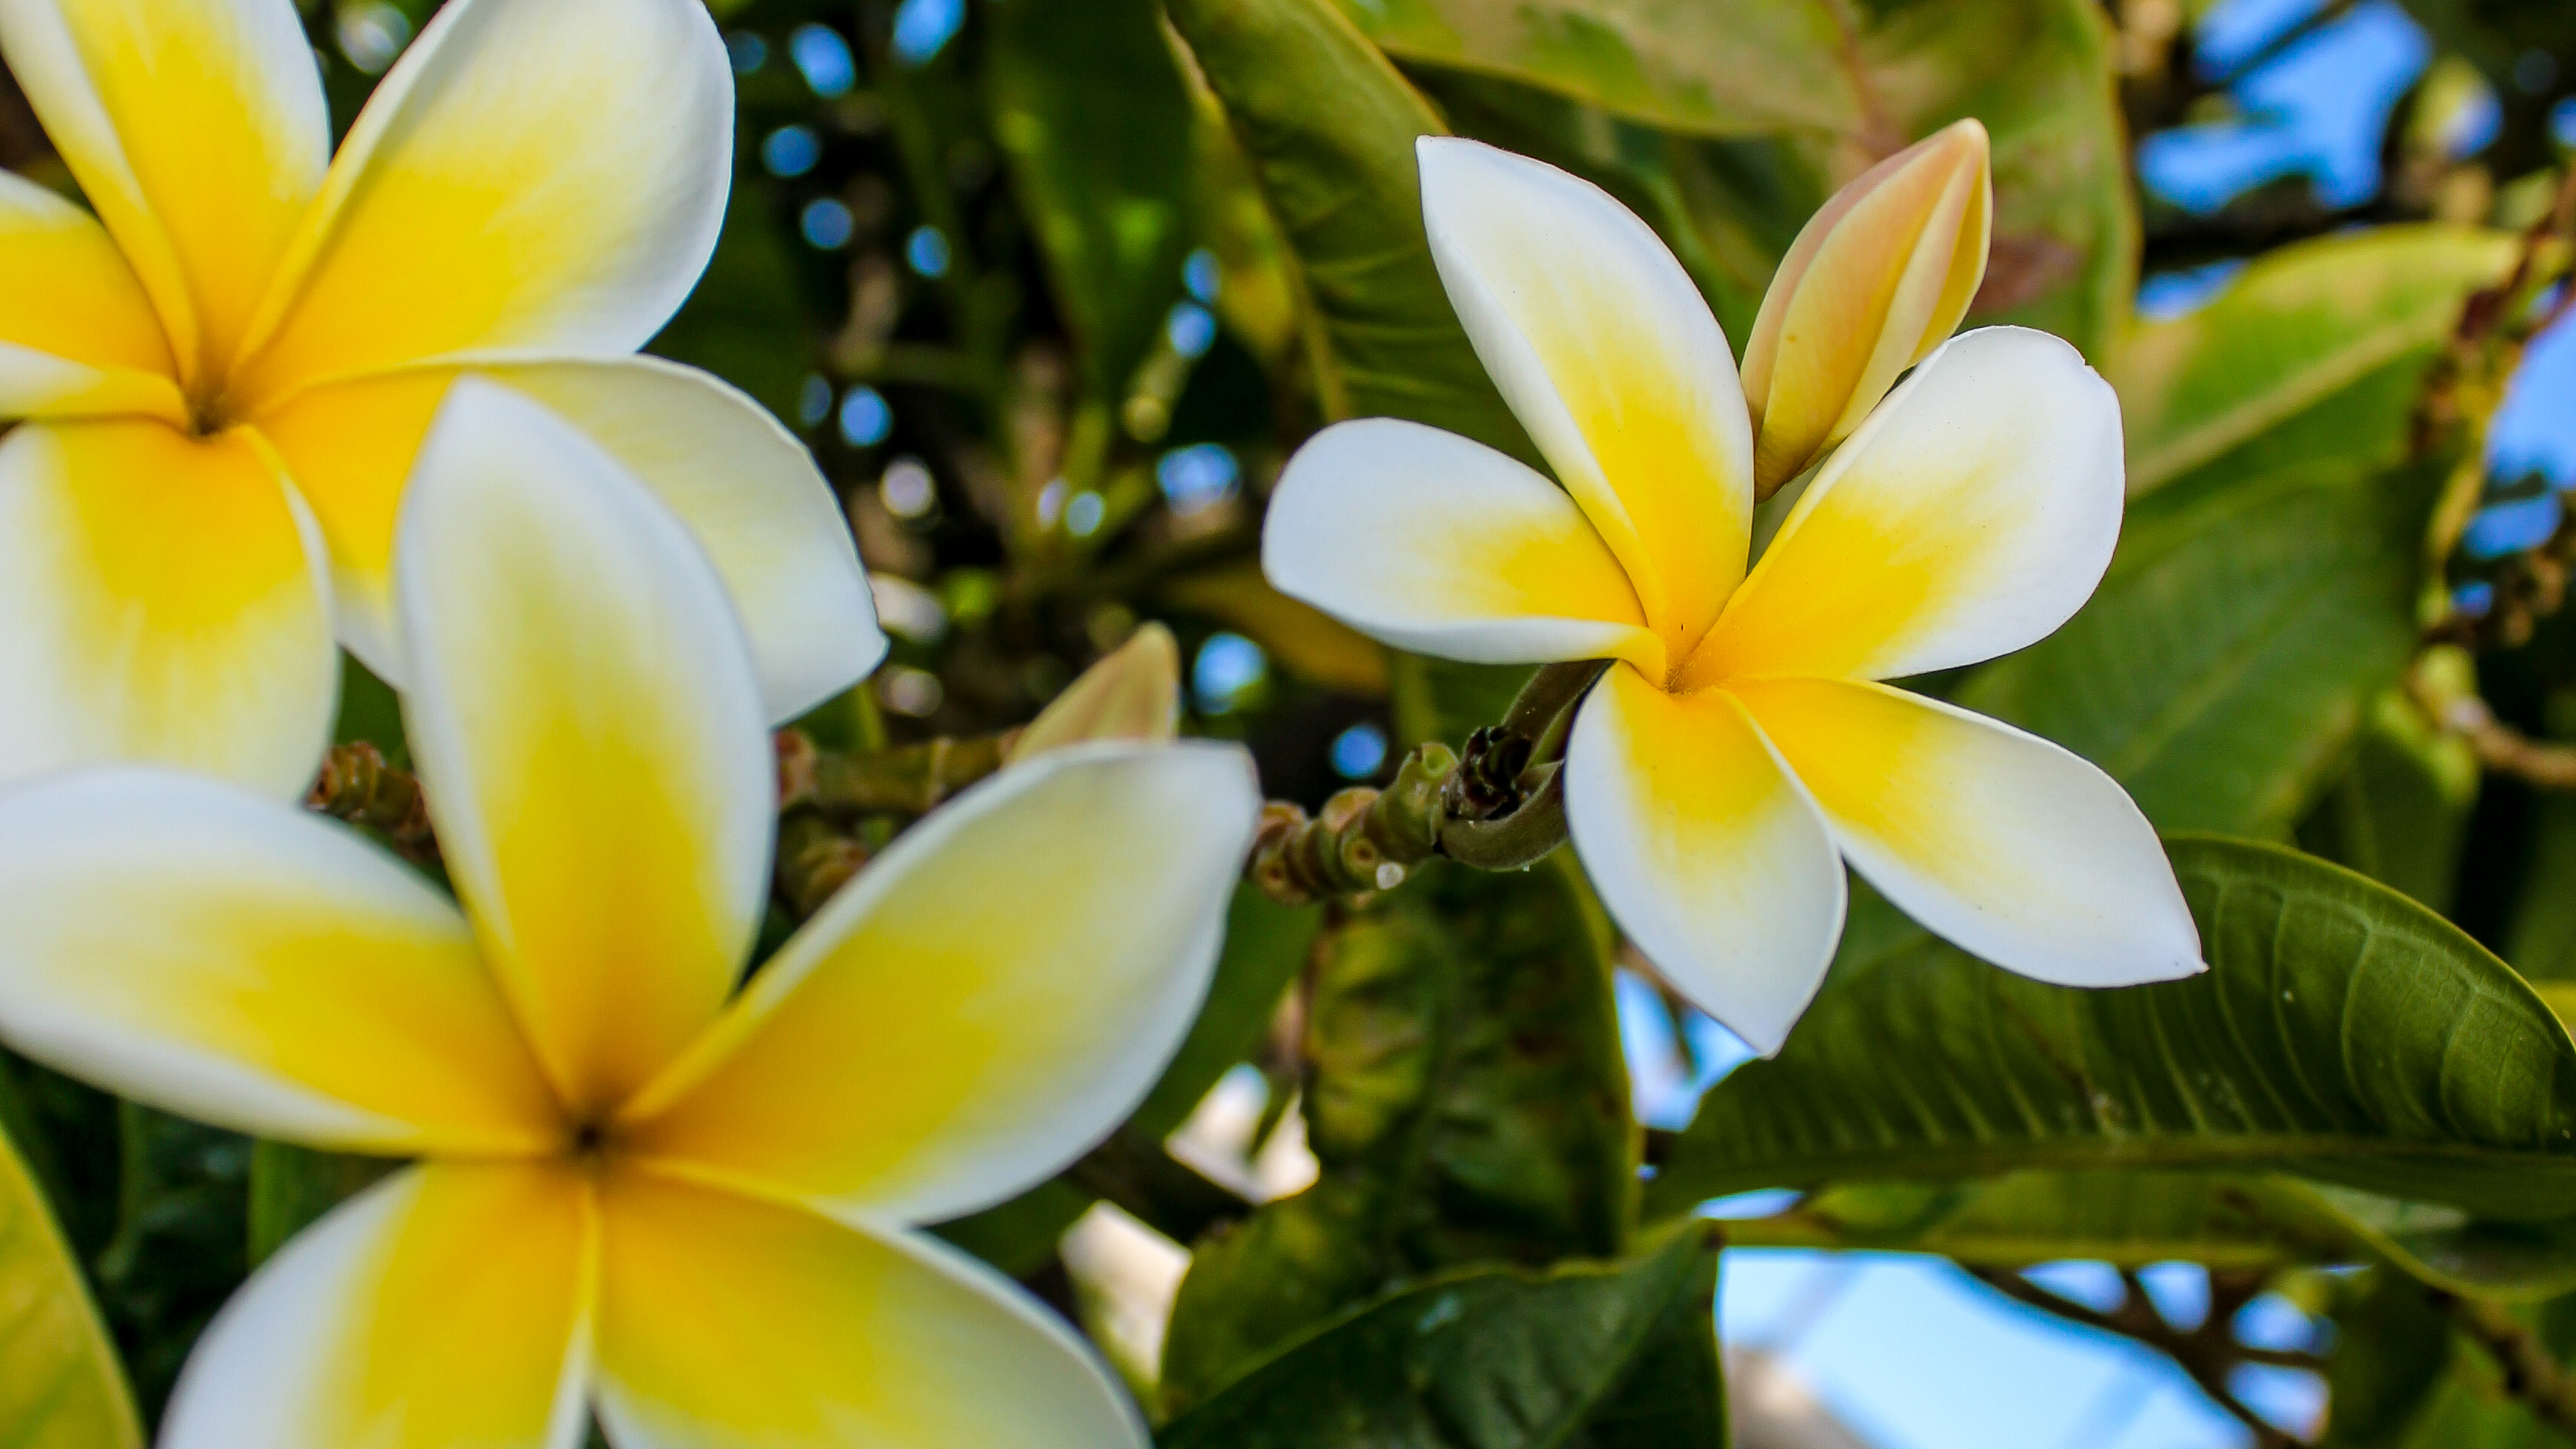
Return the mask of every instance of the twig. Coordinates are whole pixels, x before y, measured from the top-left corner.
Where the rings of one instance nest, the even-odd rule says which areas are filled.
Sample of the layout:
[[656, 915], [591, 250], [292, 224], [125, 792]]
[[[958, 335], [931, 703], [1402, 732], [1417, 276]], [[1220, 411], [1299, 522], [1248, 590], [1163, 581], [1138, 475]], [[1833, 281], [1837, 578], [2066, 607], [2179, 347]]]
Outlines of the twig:
[[2534, 1331], [2515, 1320], [2503, 1307], [2488, 1302], [2432, 1289], [2430, 1299], [2451, 1317], [2457, 1327], [2492, 1358], [2501, 1372], [2503, 1390], [2524, 1404], [2540, 1422], [2571, 1438], [2576, 1438], [2576, 1377], [2566, 1372]]
[[2300, 1441], [2260, 1417], [2228, 1388], [2228, 1373], [2239, 1364], [2254, 1363], [2312, 1371], [2321, 1371], [2324, 1362], [2314, 1354], [2250, 1348], [2235, 1341], [2231, 1326], [2237, 1310], [2263, 1289], [2261, 1274], [2210, 1273], [2210, 1311], [2198, 1327], [2185, 1331], [2165, 1320], [2133, 1271], [2122, 1270], [2123, 1301], [2107, 1313], [2059, 1295], [2010, 1270], [1971, 1268], [1973, 1276], [2012, 1299], [2078, 1325], [2125, 1337], [2158, 1351], [2184, 1370], [2208, 1397], [2248, 1427], [2260, 1449], [2292, 1449]]
[[332, 747], [304, 803], [309, 810], [380, 832], [398, 853], [417, 864], [436, 865], [441, 858], [423, 791], [416, 777], [389, 764], [374, 744], [360, 742]]
[[922, 816], [963, 789], [998, 771], [1007, 758], [1018, 731], [967, 739], [942, 737], [897, 749], [851, 754], [822, 750], [798, 730], [781, 730], [775, 737], [779, 775], [779, 797], [782, 810], [808, 808], [840, 822], [872, 815]]
[[2442, 729], [2468, 743], [2484, 768], [2546, 790], [2576, 791], [2576, 748], [2538, 741], [2496, 718], [2485, 699], [2470, 694], [2446, 700], [2430, 699], [2419, 686], [2415, 691], [2418, 703]]

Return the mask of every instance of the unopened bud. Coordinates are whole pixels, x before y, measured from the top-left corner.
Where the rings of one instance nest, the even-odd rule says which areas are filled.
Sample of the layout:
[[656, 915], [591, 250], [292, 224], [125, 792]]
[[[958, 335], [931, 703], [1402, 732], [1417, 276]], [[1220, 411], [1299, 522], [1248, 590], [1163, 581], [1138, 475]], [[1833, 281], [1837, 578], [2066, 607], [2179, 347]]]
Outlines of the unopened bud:
[[1756, 495], [1766, 498], [1857, 427], [1902, 373], [1946, 341], [1964, 315], [1985, 276], [1992, 210], [1989, 138], [1980, 122], [1966, 118], [1881, 162], [1835, 194], [1802, 230], [1770, 286], [1744, 350], [1740, 376], [1756, 432]]
[[1013, 763], [1046, 751], [1088, 741], [1117, 740], [1164, 742], [1176, 737], [1179, 706], [1179, 649], [1170, 631], [1157, 622], [1140, 627], [1124, 645], [1097, 661], [1051, 702], [1013, 743], [1009, 758]]

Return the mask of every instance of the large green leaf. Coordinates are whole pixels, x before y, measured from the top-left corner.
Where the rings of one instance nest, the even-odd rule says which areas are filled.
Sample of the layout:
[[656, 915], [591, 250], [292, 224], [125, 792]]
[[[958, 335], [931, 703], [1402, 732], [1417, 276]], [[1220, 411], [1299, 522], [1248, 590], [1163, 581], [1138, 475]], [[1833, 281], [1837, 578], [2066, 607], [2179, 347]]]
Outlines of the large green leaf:
[[2274, 1174], [2098, 1168], [2020, 1171], [1972, 1181], [1861, 1181], [1825, 1188], [1776, 1215], [1726, 1224], [1733, 1245], [1934, 1253], [1974, 1266], [2013, 1268], [2077, 1258], [2133, 1268], [2176, 1259], [2236, 1270], [2380, 1260], [2425, 1283], [2459, 1293], [2528, 1300], [2576, 1290], [2576, 1221], [2529, 1224], [2479, 1220], [2456, 1208], [2404, 1201]]
[[1303, 1105], [1309, 1141], [1323, 1172], [1316, 1185], [1202, 1241], [1173, 1312], [1162, 1387], [1171, 1407], [1190, 1405], [1301, 1327], [1421, 1272], [1486, 1261], [1540, 1264], [1565, 1256], [1613, 1257], [1623, 1246], [1632, 1212], [1635, 1150], [1610, 990], [1606, 932], [1562, 855], [1523, 875], [1497, 876], [1438, 866], [1351, 916], [1319, 950], [1309, 996]]
[[[2123, 398], [2131, 494], [2146, 494], [2304, 412], [2318, 408], [2392, 366], [2415, 376], [2453, 326], [2468, 292], [2493, 283], [2511, 264], [2516, 245], [2508, 235], [2464, 228], [2409, 225], [2324, 237], [2279, 248], [2257, 259], [2211, 303], [2182, 317], [2136, 327], [2105, 370]], [[2337, 452], [2391, 456], [2405, 443], [2410, 408], [2339, 409]]]
[[2336, 1343], [2328, 1367], [2332, 1411], [2324, 1443], [2334, 1449], [2393, 1449], [2408, 1442], [2409, 1431], [2442, 1381], [2454, 1350], [2452, 1325], [2420, 1285], [2397, 1273], [2376, 1272], [2335, 1317]]
[[1157, 1439], [1164, 1449], [1699, 1449], [1719, 1449], [1726, 1441], [1712, 1317], [1718, 1255], [1704, 1228], [1679, 1230], [1655, 1252], [1626, 1263], [1578, 1263], [1542, 1272], [1491, 1269], [1441, 1276], [1356, 1307], [1308, 1332], [1235, 1378], [1204, 1405], [1174, 1421]]
[[1149, 352], [1168, 306], [1181, 294], [1180, 266], [1190, 244], [1188, 205], [1192, 176], [1193, 106], [1164, 37], [1155, 0], [1000, 0], [986, 8], [986, 82], [997, 137], [1048, 267], [1054, 300], [1079, 345], [1085, 383], [1097, 398], [1118, 398]]
[[0, 1131], [0, 1449], [140, 1449], [143, 1433], [120, 1366], [77, 1267], [42, 1195], [6, 1131]]
[[1461, 433], [1535, 462], [1537, 456], [1484, 372], [1452, 311], [1431, 260], [1422, 222], [1414, 140], [1446, 130], [1426, 102], [1328, 0], [1166, 0], [1166, 11], [1220, 101], [1288, 241], [1324, 334], [1320, 370], [1324, 407], [1331, 417], [1394, 415]]
[[[1498, 77], [1548, 94], [1512, 102], [1482, 90], [1458, 114], [1461, 129], [1579, 170], [1610, 187], [1659, 227], [1733, 326], [1750, 320], [1735, 303], [1748, 266], [1736, 223], [1761, 193], [1740, 188], [1746, 157], [1663, 146], [1641, 137], [1553, 144], [1548, 132], [1566, 133], [1551, 96], [1586, 107], [1582, 136], [1603, 139], [1615, 118], [1696, 138], [1761, 136], [1777, 141], [1793, 169], [1827, 171], [1845, 180], [1877, 157], [1967, 115], [1981, 118], [1993, 137], [1997, 203], [1995, 252], [1980, 314], [2055, 331], [2102, 357], [2125, 323], [2136, 278], [2138, 225], [2128, 184], [2107, 24], [2090, 0], [1873, 0], [1724, 0], [1720, 4], [1618, 3], [1612, 0], [1340, 0], [1371, 38], [1419, 73]], [[1754, 232], [1793, 234], [1819, 199], [1794, 187], [1777, 194], [1796, 214], [1761, 218]], [[1756, 295], [1782, 248], [1773, 245], [1749, 280]]]
[[2191, 838], [2171, 846], [2212, 969], [2185, 981], [2098, 992], [2039, 985], [1924, 939], [1845, 968], [1774, 1059], [1747, 1064], [1712, 1090], [1649, 1190], [1649, 1212], [1678, 1213], [1707, 1198], [1754, 1188], [1905, 1178], [1957, 1179], [2039, 1167], [2273, 1168], [2516, 1222], [2576, 1216], [2576, 1048], [2551, 1010], [2510, 969], [2441, 917], [2360, 875], [2274, 846]]
[[1921, 137], [1961, 117], [1979, 117], [1992, 135], [1996, 209], [1990, 269], [1971, 322], [2010, 322], [2055, 332], [2097, 359], [2108, 356], [2127, 324], [2137, 281], [2140, 225], [2128, 176], [2125, 126], [2118, 106], [2113, 41], [2106, 14], [2096, 0], [1865, 0], [1859, 49], [1871, 103], [1902, 138]]
[[[2060, 631], [2025, 651], [1978, 670], [1951, 697], [1964, 706], [2021, 726], [2085, 755], [2120, 781], [2160, 828], [2285, 837], [2334, 776], [2377, 694], [2394, 681], [2414, 648], [2413, 586], [2429, 480], [2419, 473], [2384, 478], [2330, 454], [2276, 467], [2245, 465], [2142, 500], [2130, 513], [2118, 553], [2094, 598]], [[2373, 405], [2403, 406], [2412, 380], [2395, 396], [2356, 392], [2334, 416]]]
[[1343, 11], [1380, 47], [1403, 61], [1508, 76], [1662, 127], [1711, 135], [1856, 130], [1864, 121], [1863, 85], [1848, 57], [1852, 26], [1846, 10], [1829, 0], [1400, 0], [1337, 0]]
[[2461, 856], [2480, 785], [2481, 768], [2469, 744], [2436, 728], [2400, 690], [2389, 690], [2374, 700], [2353, 760], [2297, 830], [2301, 847], [2357, 870], [2447, 914], [2456, 891]]

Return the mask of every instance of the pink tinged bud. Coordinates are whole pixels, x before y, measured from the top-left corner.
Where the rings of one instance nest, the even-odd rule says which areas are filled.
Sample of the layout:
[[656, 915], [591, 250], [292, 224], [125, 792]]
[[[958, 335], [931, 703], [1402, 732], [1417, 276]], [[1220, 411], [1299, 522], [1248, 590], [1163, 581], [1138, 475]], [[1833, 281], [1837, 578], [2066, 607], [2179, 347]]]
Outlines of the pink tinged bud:
[[1756, 432], [1756, 497], [1767, 497], [1857, 427], [1903, 372], [1945, 342], [1966, 312], [1984, 277], [1991, 231], [1992, 197], [1989, 137], [1977, 119], [1964, 119], [1882, 161], [1834, 195], [1804, 228], [1774, 277], [1744, 351], [1740, 375]]
[[1118, 649], [1098, 660], [1044, 708], [1011, 746], [1009, 761], [1016, 762], [1049, 750], [1094, 741], [1168, 742], [1176, 737], [1179, 707], [1179, 650], [1171, 632], [1160, 623], [1146, 623]]

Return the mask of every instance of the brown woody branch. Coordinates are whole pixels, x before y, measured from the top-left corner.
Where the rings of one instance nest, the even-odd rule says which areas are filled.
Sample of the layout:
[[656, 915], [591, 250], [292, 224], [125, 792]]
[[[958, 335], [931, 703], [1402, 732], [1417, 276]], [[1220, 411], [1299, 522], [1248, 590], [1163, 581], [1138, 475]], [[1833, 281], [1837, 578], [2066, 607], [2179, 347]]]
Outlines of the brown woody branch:
[[2449, 1315], [2458, 1329], [2482, 1348], [2497, 1364], [2505, 1393], [2524, 1404], [2539, 1421], [2563, 1435], [2576, 1439], [2576, 1376], [2571, 1376], [2533, 1330], [2520, 1323], [2498, 1304], [2433, 1290], [2431, 1300]]
[[2312, 1354], [2251, 1348], [2236, 1341], [2231, 1326], [2238, 1310], [2263, 1290], [2261, 1273], [2211, 1271], [2209, 1311], [2198, 1326], [2187, 1330], [2172, 1325], [2156, 1307], [2134, 1271], [2121, 1270], [2124, 1296], [2120, 1305], [2106, 1312], [2069, 1299], [2006, 1269], [1969, 1269], [1979, 1280], [2016, 1301], [2079, 1325], [2128, 1338], [2160, 1352], [2185, 1371], [2204, 1394], [2251, 1430], [2260, 1449], [2292, 1449], [2300, 1441], [2264, 1420], [2234, 1394], [2227, 1381], [2235, 1366], [2251, 1363], [2313, 1371], [2322, 1370], [2323, 1360]]

